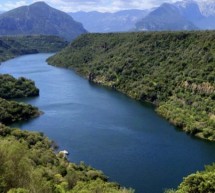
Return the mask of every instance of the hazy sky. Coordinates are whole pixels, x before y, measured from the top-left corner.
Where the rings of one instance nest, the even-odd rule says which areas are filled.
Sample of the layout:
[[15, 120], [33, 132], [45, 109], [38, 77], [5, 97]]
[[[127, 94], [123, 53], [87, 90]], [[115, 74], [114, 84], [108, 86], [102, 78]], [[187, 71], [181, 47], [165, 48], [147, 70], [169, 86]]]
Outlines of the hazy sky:
[[[81, 11], [79, 10], [86, 11], [100, 11], [104, 12], [107, 11], [112, 12], [124, 9], [146, 9], [158, 6], [159, 5], [164, 2], [175, 2], [178, 0], [45, 0], [45, 2], [51, 6], [61, 10], [64, 11], [68, 12]], [[0, 0], [0, 10], [6, 11], [23, 5], [27, 5], [40, 0]]]

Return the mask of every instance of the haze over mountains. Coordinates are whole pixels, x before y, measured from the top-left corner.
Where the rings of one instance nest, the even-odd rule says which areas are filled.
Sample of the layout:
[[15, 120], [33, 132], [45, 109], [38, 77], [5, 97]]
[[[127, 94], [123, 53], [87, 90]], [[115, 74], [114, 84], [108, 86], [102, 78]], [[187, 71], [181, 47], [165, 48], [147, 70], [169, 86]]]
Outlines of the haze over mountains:
[[145, 17], [149, 12], [149, 10], [142, 10], [133, 9], [129, 10], [126, 10], [120, 11], [113, 13], [107, 13], [109, 12], [104, 13], [96, 11], [90, 12], [79, 12], [69, 13], [75, 20], [81, 22], [84, 26], [89, 32], [118, 32], [129, 31], [135, 28], [135, 26], [136, 22]]
[[0, 35], [30, 35], [35, 34], [50, 35], [54, 35], [62, 37], [69, 41], [75, 38], [79, 35], [87, 32], [80, 23], [73, 20], [71, 16], [63, 12], [53, 8], [43, 2], [38, 2], [28, 6], [23, 6], [1, 14], [0, 17]]
[[141, 31], [152, 31], [173, 30], [188, 30], [203, 29], [201, 30], [208, 29], [215, 29], [215, 2], [210, 0], [204, 0], [200, 2], [190, 0], [184, 1], [180, 1], [173, 4], [167, 3], [162, 4], [161, 6], [151, 12], [144, 18], [140, 21], [136, 23], [136, 30]]
[[215, 1], [211, 0], [193, 1], [195, 0], [184, 0], [173, 3], [165, 3], [158, 7], [151, 10], [126, 10], [113, 13], [89, 12], [81, 12], [69, 13], [74, 19], [82, 23], [86, 29], [90, 32], [106, 32], [139, 31], [152, 31], [173, 30], [171, 31], [180, 30], [196, 30], [215, 29]]
[[23, 6], [4, 13], [0, 13], [0, 35], [30, 35], [35, 34], [50, 35], [54, 35], [62, 37], [65, 39], [70, 41], [81, 34], [89, 32], [102, 32], [100, 33], [113, 32], [140, 31], [164, 31], [171, 30], [169, 31], [186, 30], [208, 30], [215, 29], [215, 1], [211, 0], [193, 1], [195, 0], [184, 0], [173, 3], [165, 3], [158, 7], [150, 10], [137, 10], [139, 9], [124, 10], [113, 13], [104, 12], [104, 13], [96, 11], [90, 12], [78, 11], [80, 12], [71, 12], [67, 14], [51, 7], [43, 2], [38, 2], [28, 6]]

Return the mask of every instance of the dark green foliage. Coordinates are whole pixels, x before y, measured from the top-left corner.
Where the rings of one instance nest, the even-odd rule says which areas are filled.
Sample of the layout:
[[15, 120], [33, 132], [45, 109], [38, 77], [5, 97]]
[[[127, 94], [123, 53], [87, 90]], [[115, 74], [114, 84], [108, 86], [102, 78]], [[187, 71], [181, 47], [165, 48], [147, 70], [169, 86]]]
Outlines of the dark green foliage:
[[0, 123], [9, 124], [19, 121], [26, 120], [30, 119], [30, 118], [38, 116], [40, 113], [38, 109], [37, 108], [27, 104], [15, 102], [16, 101], [8, 101], [4, 99], [0, 98]]
[[39, 94], [39, 89], [35, 87], [35, 83], [31, 80], [22, 77], [17, 79], [16, 79], [10, 75], [6, 74], [0, 74], [0, 97], [5, 99], [18, 98], [34, 96], [38, 96]]
[[45, 137], [40, 133], [24, 131], [17, 129], [12, 129], [0, 124], [0, 192], [4, 193], [8, 192], [11, 193], [40, 193], [44, 192], [49, 193], [71, 193], [75, 192], [92, 193], [132, 193], [132, 190], [121, 189], [117, 184], [108, 182], [107, 179], [102, 172], [96, 170], [91, 167], [81, 163], [79, 165], [69, 162], [65, 159], [54, 153], [52, 146], [52, 142]]
[[9, 124], [19, 121], [27, 120], [33, 117], [39, 116], [40, 112], [37, 108], [27, 104], [15, 102], [16, 101], [8, 101], [4, 99], [7, 99], [18, 98], [22, 97], [37, 96], [39, 93], [39, 91], [35, 86], [34, 82], [30, 80], [26, 79], [22, 77], [18, 79], [16, 79], [10, 75], [0, 75], [0, 123]]
[[60, 50], [66, 46], [68, 44], [64, 40], [58, 37], [54, 36], [33, 35], [31, 36], [1, 36], [0, 39], [0, 62], [13, 58], [20, 55], [37, 53], [42, 52], [55, 52]]
[[147, 101], [151, 102], [157, 105], [158, 112], [177, 126], [187, 132], [204, 139], [215, 140], [215, 42], [215, 31], [204, 31], [200, 32], [163, 32], [127, 33], [105, 34], [89, 34], [83, 35], [70, 44], [67, 48], [47, 60], [50, 64], [74, 69], [80, 74], [88, 78], [93, 82], [112, 87], [138, 100]]
[[195, 174], [192, 174], [184, 178], [182, 183], [179, 186], [177, 190], [167, 190], [166, 193], [214, 193], [215, 191], [215, 164], [214, 164], [210, 166], [206, 166], [205, 170], [200, 172], [196, 172]]

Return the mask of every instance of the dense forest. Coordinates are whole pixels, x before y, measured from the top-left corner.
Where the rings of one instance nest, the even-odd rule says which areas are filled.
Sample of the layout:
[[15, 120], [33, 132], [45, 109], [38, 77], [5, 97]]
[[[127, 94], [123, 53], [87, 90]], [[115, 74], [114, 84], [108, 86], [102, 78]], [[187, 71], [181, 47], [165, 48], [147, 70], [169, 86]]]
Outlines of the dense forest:
[[7, 124], [7, 125], [18, 121], [28, 120], [29, 119], [40, 115], [40, 113], [38, 109], [28, 104], [20, 103], [14, 101], [10, 101], [0, 98], [0, 123]]
[[35, 35], [29, 36], [31, 35], [27, 36], [0, 36], [0, 62], [13, 58], [20, 55], [37, 53], [42, 52], [55, 52], [60, 50], [65, 47], [68, 43], [64, 40], [60, 38], [55, 36]]
[[36, 88], [35, 83], [31, 80], [27, 79], [23, 77], [16, 79], [10, 75], [6, 74], [0, 74], [0, 97], [5, 98], [3, 99], [18, 98], [29, 97], [38, 96], [39, 94], [39, 90], [40, 89]]
[[201, 31], [196, 32], [150, 32], [132, 33], [88, 34], [81, 36], [60, 52], [48, 59], [49, 64], [73, 69], [80, 74], [88, 78], [90, 81], [111, 87], [126, 94], [131, 97], [143, 101], [149, 101], [157, 106], [157, 112], [178, 127], [183, 130], [198, 137], [213, 141], [215, 141], [215, 42], [215, 31]]
[[38, 108], [32, 106], [28, 104], [20, 103], [19, 103], [15, 101], [9, 101], [4, 99], [7, 99], [18, 98], [23, 97], [34, 96], [38, 96], [39, 94], [39, 90], [40, 89], [36, 88], [35, 84], [32, 80], [26, 79], [22, 77], [17, 79], [13, 77], [10, 75], [5, 74], [5, 75], [0, 74], [0, 123], [7, 124], [7, 125], [18, 121], [27, 120], [33, 117], [39, 116], [40, 112], [39, 112]]
[[164, 191], [166, 192], [164, 193], [214, 193], [215, 191], [215, 162], [214, 164], [206, 166], [204, 171], [198, 172], [197, 172], [194, 174], [192, 174], [184, 178], [183, 181], [176, 190], [172, 189]]

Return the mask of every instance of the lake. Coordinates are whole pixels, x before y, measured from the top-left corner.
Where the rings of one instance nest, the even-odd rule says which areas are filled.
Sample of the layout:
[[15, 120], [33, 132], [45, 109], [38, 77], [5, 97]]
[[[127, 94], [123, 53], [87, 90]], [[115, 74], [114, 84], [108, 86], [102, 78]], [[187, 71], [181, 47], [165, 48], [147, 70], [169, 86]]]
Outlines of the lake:
[[215, 144], [194, 138], [177, 129], [167, 121], [158, 115], [155, 111], [152, 105], [141, 103], [111, 89], [90, 83], [70, 70], [50, 66], [44, 61], [52, 54], [36, 54], [19, 57], [2, 63], [0, 67], [0, 73], [7, 73], [17, 77], [23, 76], [31, 79], [35, 81], [36, 85], [40, 90], [40, 96], [21, 100], [36, 106], [45, 113], [39, 117], [26, 122], [16, 124], [19, 128], [42, 132], [59, 145], [59, 150], [65, 149], [69, 151], [69, 160], [76, 163], [82, 161], [91, 166], [103, 171], [109, 177], [111, 181], [117, 181], [123, 186], [135, 188], [137, 193], [162, 193], [165, 188], [176, 188], [181, 181], [183, 177], [198, 170], [202, 170], [206, 164], [210, 164], [215, 161]]

